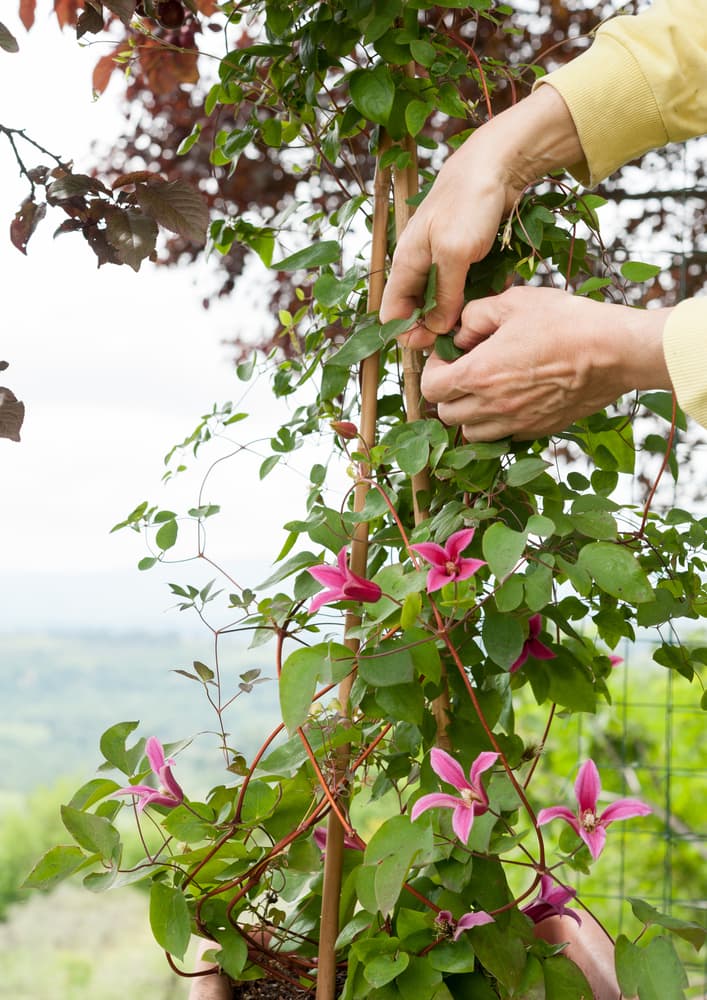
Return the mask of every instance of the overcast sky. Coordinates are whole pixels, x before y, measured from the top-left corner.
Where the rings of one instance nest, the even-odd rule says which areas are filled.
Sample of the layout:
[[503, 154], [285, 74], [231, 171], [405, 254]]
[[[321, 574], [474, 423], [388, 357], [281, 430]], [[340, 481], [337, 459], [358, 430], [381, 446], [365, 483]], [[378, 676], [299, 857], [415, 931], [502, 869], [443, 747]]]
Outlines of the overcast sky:
[[[185, 617], [163, 612], [172, 603], [158, 572], [138, 573], [134, 567], [145, 549], [133, 532], [108, 533], [143, 498], [178, 511], [194, 504], [204, 465], [194, 474], [161, 486], [162, 458], [174, 442], [184, 438], [214, 403], [238, 398], [247, 388], [235, 378], [230, 349], [222, 343], [240, 330], [252, 331], [259, 321], [242, 297], [203, 311], [192, 271], [164, 271], [146, 263], [137, 275], [129, 267], [96, 266], [93, 254], [77, 234], [52, 240], [53, 225], [48, 219], [31, 240], [26, 258], [11, 246], [6, 234], [11, 219], [25, 193], [7, 142], [0, 136], [1, 189], [0, 264], [2, 271], [2, 319], [0, 357], [11, 365], [0, 377], [25, 403], [27, 414], [20, 445], [0, 439], [0, 628], [99, 626], [173, 628]], [[80, 50], [69, 31], [62, 37], [50, 20], [26, 34], [19, 28], [20, 54], [0, 54], [0, 123], [23, 129], [52, 151], [88, 164], [91, 139], [109, 139], [120, 123], [116, 108], [117, 88], [95, 103], [91, 100], [90, 73], [99, 52], [94, 47]], [[214, 552], [251, 585], [280, 545], [282, 522], [302, 510], [301, 473], [277, 470], [261, 484], [256, 471], [261, 460], [244, 456], [215, 472], [207, 498], [223, 504], [227, 513], [214, 528]], [[257, 417], [233, 428], [243, 442], [275, 430], [279, 423], [266, 382], [261, 383], [241, 407]], [[280, 510], [283, 496], [296, 504], [293, 511]], [[170, 569], [161, 578], [181, 578]]]

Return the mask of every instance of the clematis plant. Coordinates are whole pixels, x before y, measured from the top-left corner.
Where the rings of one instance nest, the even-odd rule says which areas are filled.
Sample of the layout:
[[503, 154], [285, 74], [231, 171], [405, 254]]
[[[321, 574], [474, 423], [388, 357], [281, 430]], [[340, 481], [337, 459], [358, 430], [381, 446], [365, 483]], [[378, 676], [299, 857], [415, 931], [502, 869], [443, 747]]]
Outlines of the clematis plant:
[[463, 529], [452, 534], [443, 545], [435, 543], [422, 543], [410, 545], [411, 550], [417, 553], [431, 565], [427, 578], [427, 589], [429, 593], [439, 590], [446, 584], [467, 579], [487, 564], [482, 560], [461, 556], [471, 543], [475, 533], [474, 529]]
[[563, 806], [544, 808], [538, 813], [537, 821], [540, 826], [558, 818], [567, 822], [586, 844], [594, 861], [598, 858], [604, 849], [606, 838], [606, 829], [612, 822], [650, 814], [652, 810], [650, 806], [636, 799], [624, 798], [614, 801], [598, 815], [597, 804], [601, 789], [600, 777], [594, 761], [590, 759], [581, 764], [575, 784], [575, 793], [578, 807], [576, 813]]
[[[74, 845], [61, 844], [36, 867], [29, 883], [47, 888], [80, 871], [93, 891], [141, 881], [149, 889], [151, 928], [174, 969], [193, 976], [188, 947], [191, 935], [208, 940], [216, 962], [234, 982], [269, 977], [279, 990], [324, 1000], [510, 1000], [523, 996], [578, 1000], [593, 993], [581, 966], [534, 935], [530, 922], [552, 913], [570, 914], [575, 872], [582, 872], [578, 904], [588, 908], [606, 878], [605, 829], [617, 819], [633, 819], [632, 832], [658, 831], [648, 804], [622, 798], [598, 812], [599, 777], [591, 760], [579, 768], [576, 812], [557, 804], [566, 771], [607, 752], [603, 720], [611, 717], [616, 676], [604, 651], [632, 639], [640, 625], [707, 616], [703, 553], [706, 525], [686, 512], [662, 516], [653, 490], [642, 508], [626, 504], [621, 476], [654, 477], [655, 442], [633, 441], [634, 400], [579, 421], [556, 440], [472, 442], [440, 421], [422, 399], [420, 372], [426, 359], [396, 340], [435, 308], [438, 276], [433, 265], [413, 317], [382, 324], [378, 316], [385, 273], [398, 238], [451, 131], [477, 128], [480, 118], [524, 90], [537, 70], [503, 58], [504, 30], [529, 34], [505, 3], [293, 2], [199, 3], [188, 7], [213, 9], [230, 50], [220, 62], [205, 108], [219, 125], [188, 136], [181, 149], [213, 135], [209, 163], [250, 187], [257, 156], [270, 156], [282, 175], [282, 192], [253, 190], [252, 215], [213, 222], [214, 252], [248, 254], [273, 272], [282, 303], [275, 347], [237, 365], [235, 377], [248, 381], [261, 371], [289, 411], [271, 436], [247, 432], [246, 416], [230, 402], [213, 408], [168, 456], [168, 479], [205, 456], [236, 462], [247, 449], [262, 455], [259, 478], [278, 474], [287, 510], [270, 577], [261, 584], [218, 556], [205, 522], [228, 515], [200, 493], [182, 514], [143, 501], [119, 525], [144, 532], [148, 550], [140, 569], [173, 562], [177, 607], [206, 627], [203, 655], [178, 674], [208, 705], [214, 724], [195, 735], [200, 755], [188, 803], [157, 738], [142, 739], [134, 722], [119, 722], [103, 735], [101, 775], [86, 782], [61, 813]], [[607, 268], [608, 254], [591, 240], [598, 201], [555, 176], [550, 183], [508, 200], [510, 216], [468, 276], [469, 295], [486, 296], [532, 277], [599, 297], [613, 279], [620, 297], [644, 294]], [[644, 946], [648, 969], [671, 969], [667, 997], [682, 991], [679, 962], [666, 938], [641, 937], [617, 949], [622, 982], [634, 987]], [[683, 681], [701, 670], [701, 658], [662, 640], [655, 657]], [[131, 804], [144, 857], [124, 861], [119, 813]], [[251, 700], [253, 686], [269, 677], [281, 714], [270, 726]], [[550, 821], [563, 818], [590, 850], [555, 849]], [[646, 402], [658, 416], [673, 411], [669, 395], [648, 393]], [[611, 900], [600, 915], [610, 932], [618, 929], [621, 904]], [[580, 750], [566, 735], [570, 716], [585, 719]], [[670, 934], [681, 921], [637, 908]], [[437, 337], [437, 356], [453, 350], [452, 338]], [[160, 788], [143, 778], [145, 754]], [[621, 776], [614, 770], [611, 792], [621, 794]], [[291, 482], [307, 484], [299, 501]]]
[[165, 758], [164, 752], [161, 742], [153, 736], [147, 739], [145, 747], [145, 753], [152, 770], [160, 782], [159, 789], [140, 784], [130, 785], [119, 789], [112, 794], [116, 796], [131, 796], [138, 799], [137, 808], [140, 813], [149, 805], [155, 805], [173, 808], [181, 804], [184, 799], [183, 790], [174, 777], [171, 770], [176, 762], [171, 758]]
[[308, 571], [315, 580], [327, 589], [316, 595], [309, 606], [310, 613], [314, 613], [326, 604], [349, 600], [359, 602], [374, 603], [380, 599], [382, 591], [379, 585], [354, 573], [349, 569], [347, 561], [347, 549], [343, 546], [338, 554], [336, 567], [324, 566], [318, 566], [310, 567]]
[[456, 796], [441, 792], [424, 795], [415, 802], [411, 811], [411, 819], [416, 821], [422, 813], [432, 808], [449, 808], [453, 809], [452, 824], [455, 833], [463, 844], [467, 843], [475, 817], [483, 814], [489, 809], [489, 800], [481, 780], [481, 775], [492, 767], [500, 754], [492, 752], [482, 752], [473, 762], [467, 779], [460, 765], [450, 754], [439, 748], [433, 748], [430, 755], [432, 769], [445, 782], [457, 789], [460, 794]]

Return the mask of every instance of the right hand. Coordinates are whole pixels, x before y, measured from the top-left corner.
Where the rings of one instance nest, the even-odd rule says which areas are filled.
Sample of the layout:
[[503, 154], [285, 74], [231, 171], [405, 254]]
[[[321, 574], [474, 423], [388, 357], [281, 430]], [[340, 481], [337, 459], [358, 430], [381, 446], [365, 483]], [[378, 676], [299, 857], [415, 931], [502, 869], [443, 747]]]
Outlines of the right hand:
[[583, 156], [572, 118], [561, 96], [550, 86], [541, 86], [537, 91], [477, 129], [444, 164], [433, 186], [399, 238], [380, 310], [381, 321], [406, 318], [424, 303], [424, 293], [432, 263], [437, 265], [437, 305], [400, 340], [416, 350], [432, 346], [437, 335], [447, 333], [457, 324], [463, 304], [464, 285], [469, 265], [485, 257], [494, 243], [502, 218], [509, 213], [527, 186], [550, 170], [578, 162]]

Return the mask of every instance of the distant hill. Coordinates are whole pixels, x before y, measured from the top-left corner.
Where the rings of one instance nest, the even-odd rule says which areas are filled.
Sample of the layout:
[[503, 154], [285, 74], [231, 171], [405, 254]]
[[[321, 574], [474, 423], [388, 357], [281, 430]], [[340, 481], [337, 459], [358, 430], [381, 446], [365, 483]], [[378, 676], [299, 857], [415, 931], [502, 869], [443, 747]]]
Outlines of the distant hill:
[[[216, 718], [199, 684], [173, 672], [177, 669], [193, 671], [192, 662], [198, 659], [213, 669], [213, 646], [206, 633], [203, 642], [168, 633], [85, 631], [59, 634], [0, 634], [0, 790], [16, 792], [53, 784], [60, 776], [75, 775], [78, 782], [92, 777], [101, 758], [98, 747], [100, 735], [110, 725], [124, 720], [140, 721], [139, 735], [157, 735], [163, 743], [194, 735], [198, 737], [179, 762], [181, 779], [188, 775], [204, 790], [221, 777], [215, 730]], [[272, 680], [241, 696], [225, 714], [231, 745], [249, 756], [278, 721], [277, 690]], [[224, 642], [220, 654], [221, 673], [229, 696], [237, 690], [240, 673], [261, 666], [264, 676], [275, 676], [268, 646], [251, 652], [237, 643]]]

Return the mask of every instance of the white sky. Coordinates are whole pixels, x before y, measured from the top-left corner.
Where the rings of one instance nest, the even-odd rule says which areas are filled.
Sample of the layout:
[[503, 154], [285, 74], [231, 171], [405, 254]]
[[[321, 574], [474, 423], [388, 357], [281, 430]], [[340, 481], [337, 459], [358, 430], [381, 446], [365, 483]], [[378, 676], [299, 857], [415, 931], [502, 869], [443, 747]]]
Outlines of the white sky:
[[[0, 630], [50, 626], [177, 627], [185, 616], [162, 613], [172, 602], [157, 570], [141, 574], [134, 568], [145, 550], [133, 532], [108, 533], [143, 498], [178, 511], [196, 503], [197, 477], [161, 486], [162, 458], [172, 444], [186, 436], [214, 403], [240, 397], [246, 387], [235, 378], [229, 348], [222, 342], [259, 321], [238, 297], [204, 312], [191, 272], [158, 270], [148, 263], [136, 274], [129, 267], [95, 266], [95, 257], [78, 234], [51, 239], [55, 223], [47, 219], [30, 241], [27, 258], [9, 244], [8, 225], [25, 193], [8, 145], [1, 135], [0, 260], [2, 279], [1, 359], [11, 363], [0, 379], [24, 401], [27, 412], [20, 445], [0, 439]], [[97, 104], [91, 101], [90, 74], [100, 50], [78, 47], [71, 32], [61, 37], [54, 22], [46, 21], [28, 35], [18, 28], [19, 55], [0, 54], [0, 123], [25, 130], [54, 153], [90, 162], [87, 151], [92, 139], [108, 138], [119, 124], [114, 86]], [[296, 473], [277, 470], [261, 484], [256, 473], [260, 462], [243, 457], [219, 469], [207, 498], [226, 506], [227, 516], [214, 521], [215, 553], [249, 584], [260, 583], [264, 562], [277, 553], [282, 537], [281, 523], [303, 511], [303, 481]], [[242, 408], [261, 415], [251, 431], [251, 419], [233, 429], [242, 441], [273, 432], [278, 427], [276, 408], [263, 380]], [[281, 510], [282, 496], [294, 499], [293, 511]], [[171, 569], [162, 579], [190, 578]], [[9, 28], [19, 27], [2, 12]]]

